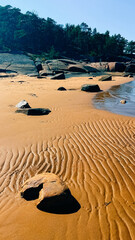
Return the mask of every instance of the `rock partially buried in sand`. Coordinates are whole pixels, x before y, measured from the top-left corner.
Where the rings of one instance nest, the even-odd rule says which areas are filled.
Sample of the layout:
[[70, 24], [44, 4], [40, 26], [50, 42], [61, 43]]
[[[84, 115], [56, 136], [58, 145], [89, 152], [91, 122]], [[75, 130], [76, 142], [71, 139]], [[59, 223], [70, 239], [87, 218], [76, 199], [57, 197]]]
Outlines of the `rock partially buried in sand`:
[[70, 191], [64, 182], [56, 175], [52, 173], [42, 173], [44, 174], [39, 174], [29, 179], [24, 183], [20, 192], [21, 197], [28, 201], [37, 199], [37, 208], [42, 211], [55, 214], [69, 214], [77, 212], [80, 208], [80, 205], [75, 198], [71, 195]]
[[64, 182], [56, 175], [52, 173], [42, 173], [44, 174], [39, 174], [29, 179], [24, 183], [20, 192], [21, 196], [27, 200], [33, 200], [37, 198], [39, 198], [38, 201], [38, 203], [44, 199], [45, 198], [47, 198], [62, 194], [64, 191], [68, 189], [68, 188]]
[[26, 100], [23, 100], [19, 102], [16, 106], [16, 107], [20, 109], [31, 108], [29, 104]]
[[121, 105], [122, 104], [126, 104], [126, 100], [125, 99], [121, 99], [123, 100], [120, 100]]
[[52, 111], [50, 109], [42, 108], [26, 108], [22, 109], [18, 109], [14, 112], [18, 113], [22, 113], [28, 115], [38, 116], [43, 115], [47, 115]]
[[96, 84], [84, 84], [81, 88], [82, 91], [91, 92], [97, 92], [101, 91], [98, 85]]
[[66, 91], [66, 88], [62, 87], [60, 87], [56, 90], [61, 91]]

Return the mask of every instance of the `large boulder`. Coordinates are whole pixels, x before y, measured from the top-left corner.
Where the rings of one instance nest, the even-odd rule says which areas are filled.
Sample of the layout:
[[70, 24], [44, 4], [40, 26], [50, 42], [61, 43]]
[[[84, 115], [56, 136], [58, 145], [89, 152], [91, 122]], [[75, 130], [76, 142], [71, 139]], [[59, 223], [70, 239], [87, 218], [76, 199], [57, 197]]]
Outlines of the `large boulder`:
[[129, 63], [126, 67], [125, 72], [135, 73], [135, 63], [133, 64], [132, 62], [130, 65]]
[[82, 91], [91, 92], [99, 92], [100, 90], [99, 86], [96, 84], [84, 84], [81, 88]]
[[51, 77], [52, 80], [58, 80], [65, 79], [65, 77], [64, 73], [61, 73], [57, 74]]
[[112, 62], [108, 63], [108, 71], [115, 72], [124, 72], [126, 67], [124, 63], [118, 62]]

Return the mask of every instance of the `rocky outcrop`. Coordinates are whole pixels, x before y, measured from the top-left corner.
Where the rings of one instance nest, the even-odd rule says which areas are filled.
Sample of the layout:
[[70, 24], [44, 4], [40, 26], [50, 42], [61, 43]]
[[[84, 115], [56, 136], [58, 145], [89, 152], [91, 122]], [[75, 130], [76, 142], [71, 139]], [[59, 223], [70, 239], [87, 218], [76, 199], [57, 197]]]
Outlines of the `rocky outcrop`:
[[82, 91], [91, 92], [99, 92], [100, 90], [99, 86], [96, 84], [84, 84], [81, 88]]
[[4, 53], [0, 53], [0, 69], [4, 69], [5, 73], [7, 71], [13, 71], [19, 74], [27, 75], [28, 74], [37, 74], [37, 70], [35, 65], [33, 61], [33, 60], [29, 59], [31, 58], [23, 54], [18, 54]]

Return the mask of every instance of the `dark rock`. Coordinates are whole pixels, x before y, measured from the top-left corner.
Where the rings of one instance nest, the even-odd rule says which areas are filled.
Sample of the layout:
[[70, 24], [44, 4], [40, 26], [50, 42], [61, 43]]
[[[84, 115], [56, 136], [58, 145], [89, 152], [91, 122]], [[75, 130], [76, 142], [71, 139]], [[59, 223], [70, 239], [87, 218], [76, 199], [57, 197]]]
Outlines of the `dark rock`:
[[81, 88], [82, 91], [91, 92], [99, 92], [100, 90], [99, 86], [95, 84], [84, 84]]
[[37, 116], [44, 115], [48, 115], [51, 111], [49, 109], [41, 108], [27, 108], [23, 109], [20, 109], [16, 110], [16, 113], [23, 113], [27, 115]]
[[28, 102], [24, 100], [23, 100], [17, 104], [16, 107], [22, 109], [27, 108], [31, 108]]
[[124, 63], [118, 62], [112, 62], [108, 63], [108, 71], [115, 72], [124, 72], [126, 67]]
[[56, 90], [61, 91], [66, 91], [66, 88], [62, 87], [60, 87]]
[[57, 74], [50, 78], [53, 80], [54, 80], [57, 79], [55, 80], [59, 79], [57, 80], [61, 79], [65, 79], [65, 77], [64, 73], [61, 73]]
[[135, 64], [131, 64], [133, 63], [129, 64], [126, 66], [125, 72], [135, 73]]
[[112, 76], [108, 75], [104, 75], [106, 76], [102, 76], [99, 80], [100, 81], [111, 81], [112, 80]]

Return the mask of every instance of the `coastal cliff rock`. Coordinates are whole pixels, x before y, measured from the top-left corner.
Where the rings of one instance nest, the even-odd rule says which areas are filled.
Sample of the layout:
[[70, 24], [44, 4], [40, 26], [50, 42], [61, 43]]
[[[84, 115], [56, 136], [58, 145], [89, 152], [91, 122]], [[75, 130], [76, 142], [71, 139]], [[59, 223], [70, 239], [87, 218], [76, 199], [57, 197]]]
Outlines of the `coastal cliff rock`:
[[19, 74], [27, 75], [29, 74], [33, 74], [38, 75], [38, 73], [35, 65], [33, 61], [33, 60], [29, 59], [31, 58], [23, 54], [19, 54], [5, 53], [0, 53], [0, 69], [2, 69], [6, 72], [8, 71], [15, 72]]

